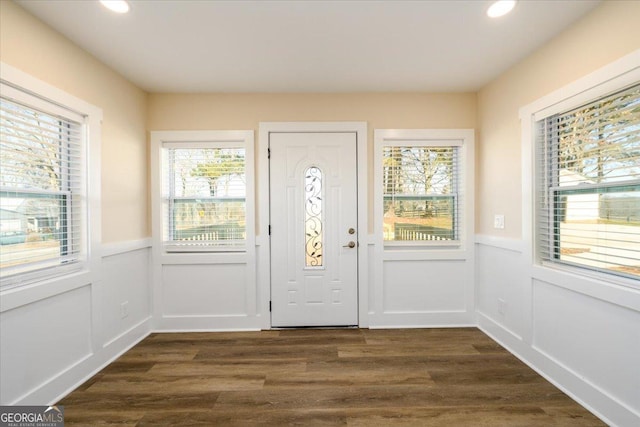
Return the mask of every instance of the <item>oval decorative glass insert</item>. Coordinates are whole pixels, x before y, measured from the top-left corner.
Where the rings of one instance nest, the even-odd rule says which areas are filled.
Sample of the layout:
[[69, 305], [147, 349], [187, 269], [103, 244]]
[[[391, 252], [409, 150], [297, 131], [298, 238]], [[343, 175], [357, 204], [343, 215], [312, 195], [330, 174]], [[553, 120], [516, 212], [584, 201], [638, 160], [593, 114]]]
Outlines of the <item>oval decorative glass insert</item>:
[[323, 267], [323, 251], [322, 190], [323, 179], [322, 172], [317, 166], [311, 166], [304, 172], [304, 221], [305, 243], [305, 267]]

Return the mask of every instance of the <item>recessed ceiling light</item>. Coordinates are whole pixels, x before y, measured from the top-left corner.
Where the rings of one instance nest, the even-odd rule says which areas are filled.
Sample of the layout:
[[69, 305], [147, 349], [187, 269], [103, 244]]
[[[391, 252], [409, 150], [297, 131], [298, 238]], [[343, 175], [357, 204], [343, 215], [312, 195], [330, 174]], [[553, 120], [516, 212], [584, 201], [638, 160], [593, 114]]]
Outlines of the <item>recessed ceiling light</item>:
[[123, 14], [128, 12], [130, 8], [126, 0], [100, 0], [100, 2], [103, 6], [112, 11], [118, 13]]
[[495, 18], [503, 16], [510, 12], [515, 6], [517, 0], [500, 0], [495, 2], [489, 7], [487, 11], [487, 15], [492, 18]]

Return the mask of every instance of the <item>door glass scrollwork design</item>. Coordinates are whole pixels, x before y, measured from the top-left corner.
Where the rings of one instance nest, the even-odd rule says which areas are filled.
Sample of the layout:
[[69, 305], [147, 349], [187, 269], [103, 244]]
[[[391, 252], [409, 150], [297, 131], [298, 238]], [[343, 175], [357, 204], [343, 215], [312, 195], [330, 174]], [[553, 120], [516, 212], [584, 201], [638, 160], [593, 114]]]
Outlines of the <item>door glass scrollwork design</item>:
[[304, 219], [305, 241], [305, 267], [323, 267], [323, 223], [322, 219], [323, 209], [322, 191], [323, 179], [322, 171], [317, 166], [312, 166], [305, 170], [304, 177]]

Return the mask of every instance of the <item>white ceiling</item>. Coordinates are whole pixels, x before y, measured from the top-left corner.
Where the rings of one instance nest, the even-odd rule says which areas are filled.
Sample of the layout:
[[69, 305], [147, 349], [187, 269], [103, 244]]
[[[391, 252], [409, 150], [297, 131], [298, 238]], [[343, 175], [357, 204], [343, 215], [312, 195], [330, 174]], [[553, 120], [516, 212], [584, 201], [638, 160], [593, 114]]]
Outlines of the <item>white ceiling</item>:
[[16, 2], [146, 91], [153, 92], [334, 92], [391, 91], [460, 92], [477, 90], [550, 39], [597, 5], [600, 1], [574, 0], [520, 0], [512, 13], [502, 18], [490, 19], [484, 13], [491, 2], [487, 0], [429, 1], [321, 1], [301, 0], [279, 1], [131, 0], [131, 12], [125, 15], [118, 15], [105, 9], [95, 0], [17, 0]]

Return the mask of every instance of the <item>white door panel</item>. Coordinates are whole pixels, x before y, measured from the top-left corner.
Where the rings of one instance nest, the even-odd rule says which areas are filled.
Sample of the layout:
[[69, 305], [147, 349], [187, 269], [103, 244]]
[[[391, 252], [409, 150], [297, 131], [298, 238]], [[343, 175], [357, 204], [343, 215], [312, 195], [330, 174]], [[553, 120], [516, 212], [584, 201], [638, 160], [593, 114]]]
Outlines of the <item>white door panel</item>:
[[340, 133], [302, 133], [271, 133], [269, 138], [270, 154], [270, 194], [272, 327], [357, 325], [357, 203], [356, 134], [348, 132]]

